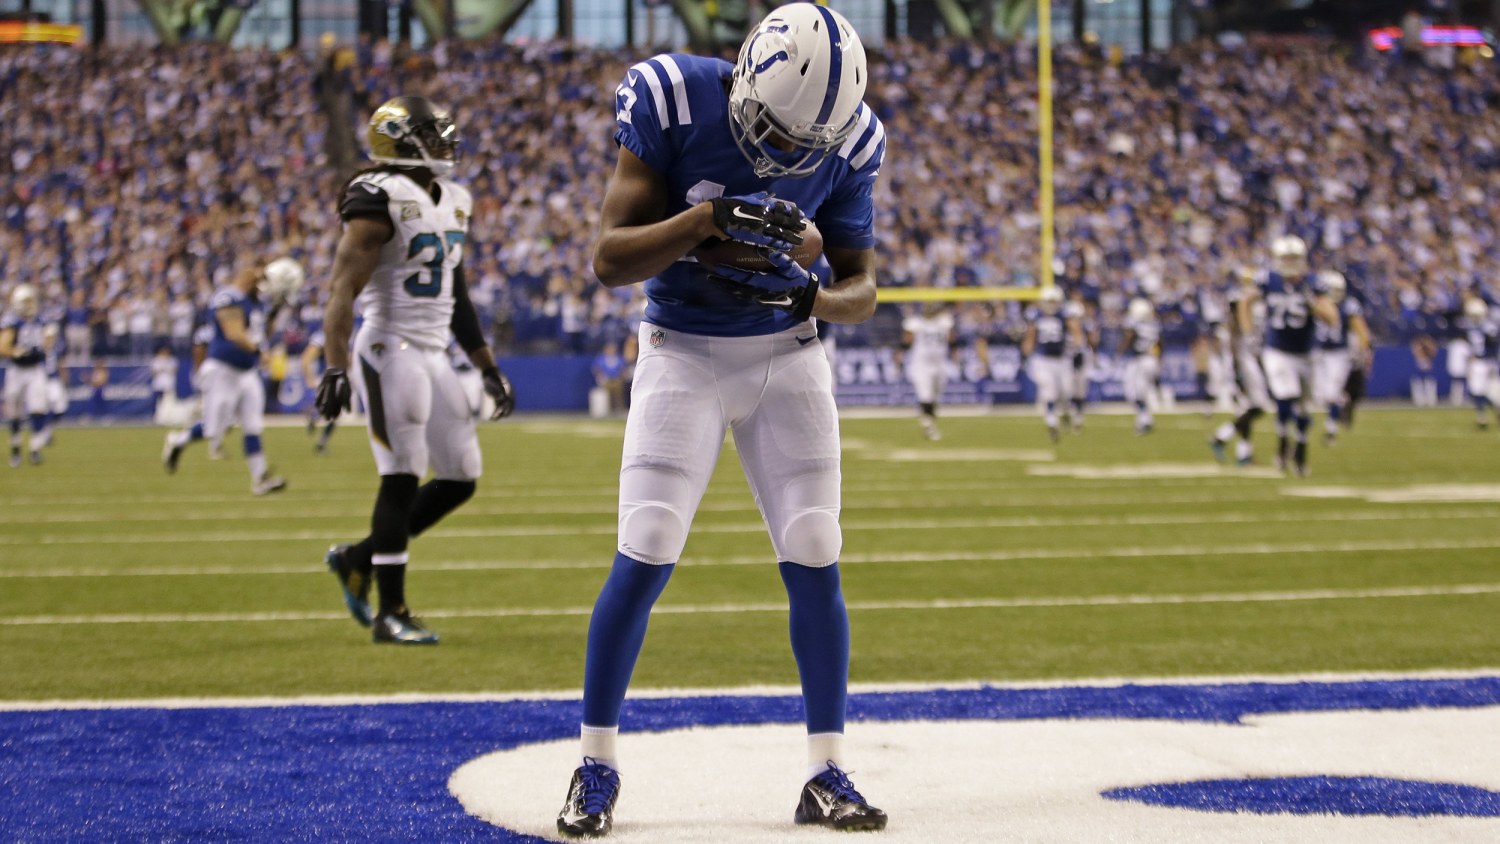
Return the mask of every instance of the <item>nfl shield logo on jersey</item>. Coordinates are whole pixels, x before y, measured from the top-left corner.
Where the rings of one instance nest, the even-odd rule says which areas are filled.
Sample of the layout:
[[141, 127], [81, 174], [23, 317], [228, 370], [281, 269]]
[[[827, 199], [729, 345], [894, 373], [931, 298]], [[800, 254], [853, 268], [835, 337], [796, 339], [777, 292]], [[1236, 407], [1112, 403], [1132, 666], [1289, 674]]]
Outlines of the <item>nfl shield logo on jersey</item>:
[[654, 348], [659, 348], [665, 343], [665, 335], [663, 330], [659, 329], [654, 329], [649, 336], [649, 343]]

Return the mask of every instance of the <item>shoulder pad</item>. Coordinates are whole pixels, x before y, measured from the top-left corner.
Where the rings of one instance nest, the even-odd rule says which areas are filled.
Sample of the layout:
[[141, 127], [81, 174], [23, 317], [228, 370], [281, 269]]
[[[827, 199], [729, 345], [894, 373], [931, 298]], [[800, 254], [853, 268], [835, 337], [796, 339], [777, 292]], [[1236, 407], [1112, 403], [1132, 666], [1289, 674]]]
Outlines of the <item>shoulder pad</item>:
[[368, 216], [388, 219], [390, 198], [384, 174], [365, 174], [355, 178], [347, 185], [340, 200], [339, 211], [341, 219], [346, 221], [356, 217]]

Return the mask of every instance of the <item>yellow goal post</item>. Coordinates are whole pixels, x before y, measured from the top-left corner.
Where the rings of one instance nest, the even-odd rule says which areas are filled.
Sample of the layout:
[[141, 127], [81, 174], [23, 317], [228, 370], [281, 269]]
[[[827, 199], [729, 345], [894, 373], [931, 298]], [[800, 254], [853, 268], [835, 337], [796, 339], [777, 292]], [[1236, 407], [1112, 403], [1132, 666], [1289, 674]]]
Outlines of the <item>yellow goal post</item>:
[[1039, 176], [1038, 211], [1041, 224], [1038, 275], [1040, 282], [1036, 287], [993, 286], [949, 287], [920, 286], [883, 288], [878, 290], [878, 301], [891, 303], [918, 302], [1035, 301], [1043, 291], [1055, 285], [1054, 261], [1056, 249], [1055, 232], [1053, 85], [1051, 0], [1039, 0], [1037, 4], [1038, 96]]

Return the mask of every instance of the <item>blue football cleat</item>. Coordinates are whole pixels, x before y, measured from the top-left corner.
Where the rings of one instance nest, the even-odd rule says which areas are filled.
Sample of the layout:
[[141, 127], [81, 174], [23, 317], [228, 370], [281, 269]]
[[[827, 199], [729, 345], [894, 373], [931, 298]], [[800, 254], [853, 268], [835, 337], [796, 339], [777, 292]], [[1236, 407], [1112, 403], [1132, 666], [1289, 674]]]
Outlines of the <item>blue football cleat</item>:
[[324, 557], [328, 568], [339, 581], [345, 605], [356, 622], [365, 627], [372, 626], [374, 614], [368, 600], [370, 585], [370, 579], [367, 573], [355, 570], [347, 560], [346, 553], [351, 546], [347, 543], [331, 546]]
[[801, 825], [816, 824], [844, 831], [877, 831], [885, 828], [888, 818], [883, 811], [868, 804], [844, 772], [829, 760], [828, 768], [805, 785], [794, 815], [795, 823]]
[[612, 830], [612, 814], [620, 789], [620, 778], [617, 771], [586, 756], [584, 765], [575, 770], [564, 806], [557, 819], [557, 828], [560, 834], [571, 837], [605, 837]]

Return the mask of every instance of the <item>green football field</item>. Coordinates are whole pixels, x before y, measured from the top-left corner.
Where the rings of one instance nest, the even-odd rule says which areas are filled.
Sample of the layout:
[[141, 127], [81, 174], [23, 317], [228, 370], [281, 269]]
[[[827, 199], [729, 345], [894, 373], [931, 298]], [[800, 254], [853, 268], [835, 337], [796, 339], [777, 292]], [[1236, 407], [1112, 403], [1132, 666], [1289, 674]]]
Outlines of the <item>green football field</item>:
[[[1466, 411], [1368, 411], [1336, 448], [1313, 445], [1313, 476], [1302, 480], [1215, 466], [1204, 443], [1211, 423], [1194, 414], [1162, 417], [1153, 436], [1134, 437], [1127, 416], [1092, 416], [1086, 432], [1052, 447], [1031, 415], [945, 418], [943, 441], [927, 443], [911, 419], [845, 419], [843, 578], [853, 626], [852, 682], [871, 684], [1492, 668], [1500, 666], [1500, 434], [1476, 432]], [[272, 428], [266, 448], [291, 487], [278, 497], [252, 498], [241, 458], [210, 462], [201, 444], [186, 454], [175, 477], [162, 472], [160, 428], [63, 429], [44, 466], [0, 471], [0, 636], [6, 667], [5, 701], [571, 690], [580, 687], [588, 613], [613, 556], [621, 421], [523, 417], [482, 427], [486, 472], [475, 499], [412, 546], [409, 602], [444, 638], [437, 648], [375, 647], [347, 615], [321, 558], [329, 543], [363, 537], [377, 481], [361, 429], [341, 430], [328, 458], [315, 458], [302, 428]], [[731, 445], [727, 445], [680, 565], [657, 610], [633, 687], [704, 688], [795, 683], [781, 580]], [[1274, 439], [1263, 422], [1258, 445], [1268, 455]]]

